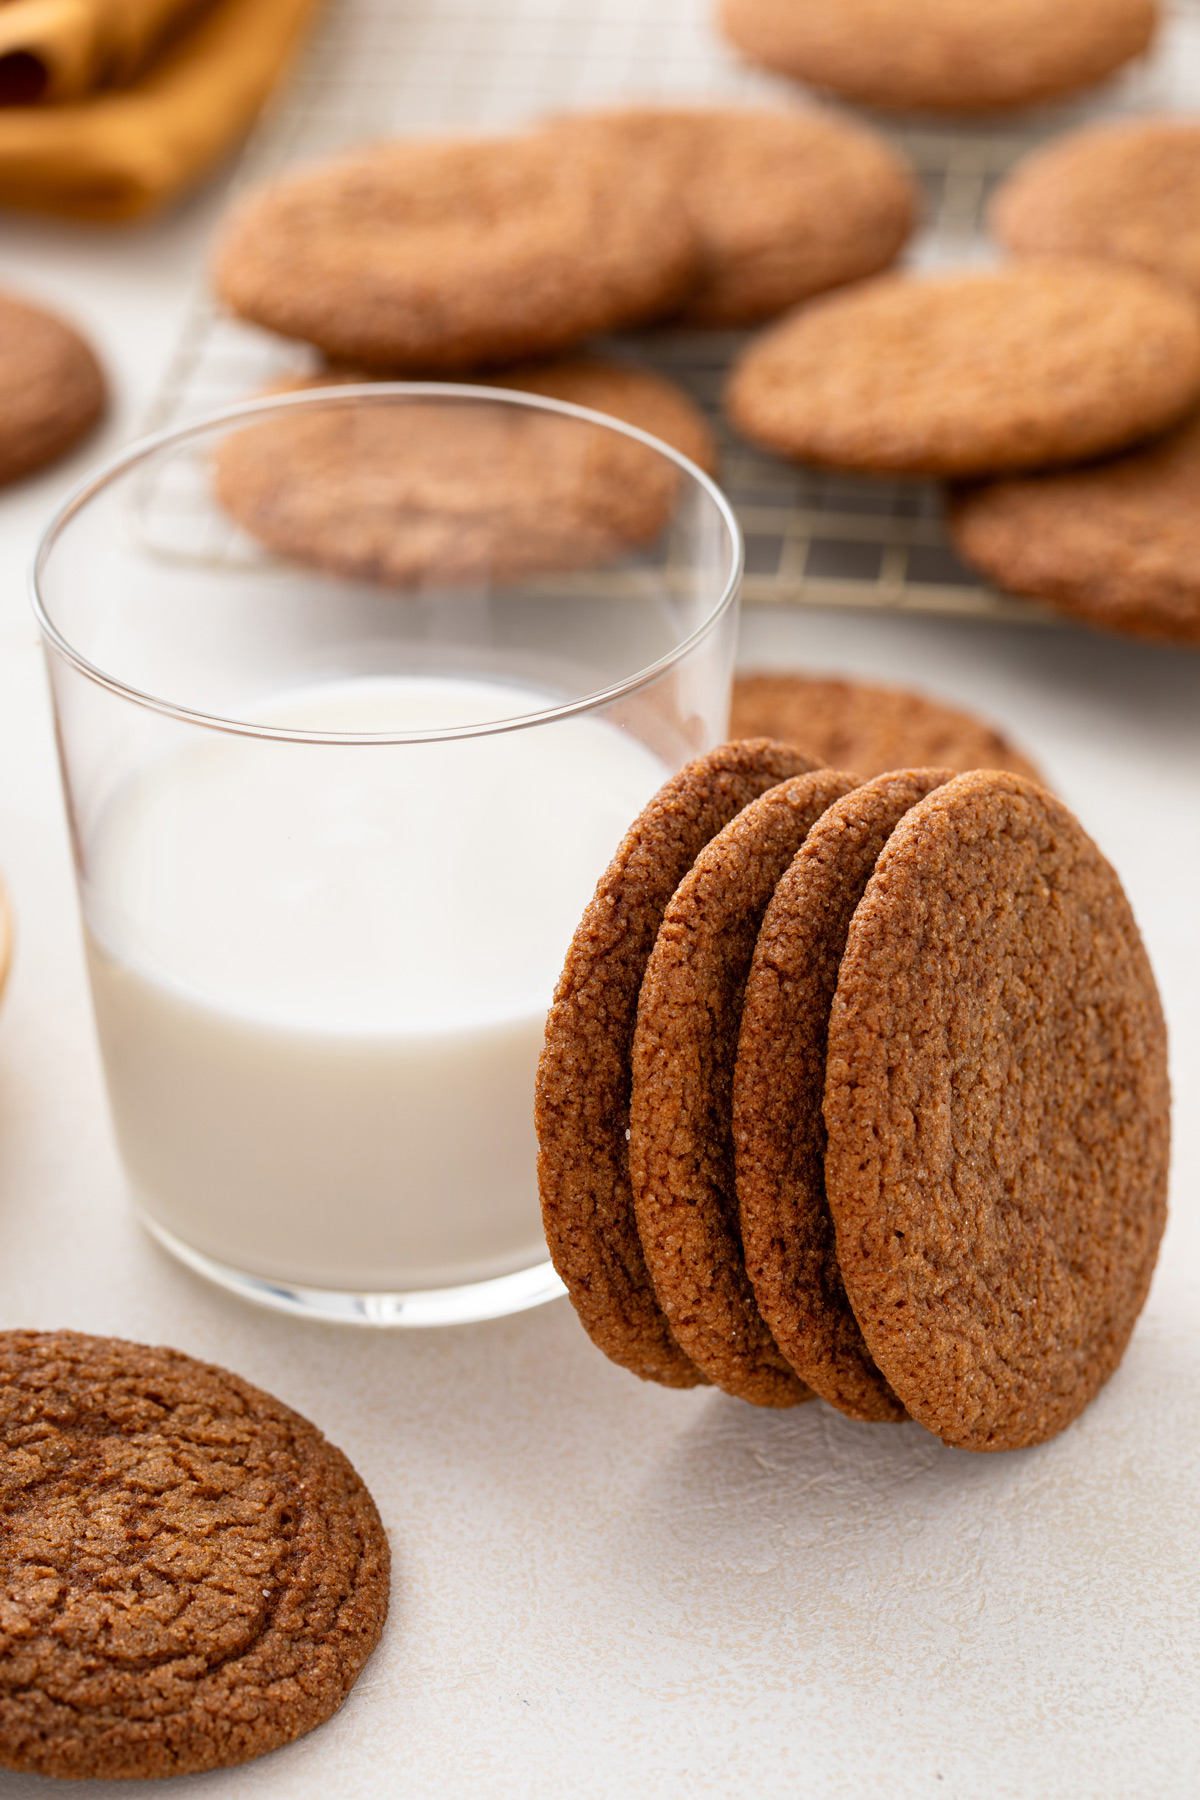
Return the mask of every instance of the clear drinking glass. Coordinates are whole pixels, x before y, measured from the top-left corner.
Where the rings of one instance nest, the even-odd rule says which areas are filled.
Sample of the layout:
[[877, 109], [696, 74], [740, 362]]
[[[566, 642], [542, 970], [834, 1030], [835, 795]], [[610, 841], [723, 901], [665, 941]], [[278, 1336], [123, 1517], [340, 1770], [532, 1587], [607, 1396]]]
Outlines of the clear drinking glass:
[[355, 1323], [421, 1325], [490, 1317], [536, 1304], [562, 1291], [546, 1255], [536, 1190], [533, 1085], [547, 1005], [572, 932], [626, 825], [665, 778], [725, 733], [741, 561], [739, 530], [720, 491], [690, 463], [644, 434], [573, 406], [505, 391], [431, 384], [371, 384], [292, 394], [231, 409], [134, 446], [79, 487], [49, 526], [34, 563], [34, 600], [47, 654], [99, 1037], [118, 1144], [141, 1219], [182, 1261], [247, 1297], [292, 1312]]

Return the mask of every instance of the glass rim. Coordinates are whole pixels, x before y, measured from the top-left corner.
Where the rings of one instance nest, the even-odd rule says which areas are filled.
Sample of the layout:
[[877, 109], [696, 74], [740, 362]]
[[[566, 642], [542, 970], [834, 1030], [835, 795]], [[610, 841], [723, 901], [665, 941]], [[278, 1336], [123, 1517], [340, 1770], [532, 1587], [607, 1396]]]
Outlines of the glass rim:
[[[498, 735], [584, 715], [639, 691], [678, 664], [713, 631], [737, 598], [744, 570], [744, 538], [730, 502], [716, 482], [679, 450], [637, 427], [580, 405], [517, 390], [449, 382], [398, 381], [350, 383], [263, 397], [217, 409], [141, 437], [97, 465], [67, 493], [41, 533], [28, 572], [29, 597], [44, 645], [52, 648], [81, 676], [131, 703], [185, 723], [229, 734], [274, 740], [324, 744], [415, 744]], [[720, 595], [700, 623], [669, 652], [624, 679], [557, 706], [472, 725], [401, 732], [329, 732], [232, 720], [186, 707], [132, 686], [95, 664], [72, 645], [51, 618], [42, 591], [43, 578], [55, 547], [73, 520], [99, 492], [161, 450], [201, 436], [222, 425], [276, 411], [330, 406], [345, 400], [421, 399], [429, 397], [505, 404], [552, 412], [615, 432], [640, 443], [676, 465], [713, 503], [729, 534], [730, 564]]]

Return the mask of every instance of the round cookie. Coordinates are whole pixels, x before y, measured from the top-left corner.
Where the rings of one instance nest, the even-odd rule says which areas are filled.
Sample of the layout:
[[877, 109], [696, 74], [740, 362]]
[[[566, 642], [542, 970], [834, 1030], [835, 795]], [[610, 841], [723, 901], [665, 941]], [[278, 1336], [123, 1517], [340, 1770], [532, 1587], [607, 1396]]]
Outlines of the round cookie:
[[1072, 1421], [1115, 1370], [1146, 1296], [1165, 1219], [1170, 1121], [1165, 1031], [1155, 983], [1132, 913], [1113, 871], [1065, 806], [1014, 774], [974, 772], [957, 776], [909, 810], [888, 839], [851, 924], [830, 1019], [824, 1112], [828, 1133], [826, 1184], [843, 1284], [871, 1355], [911, 1415], [949, 1444], [977, 1450], [1012, 1449], [1044, 1442]]
[[638, 1230], [654, 1288], [678, 1343], [716, 1385], [757, 1405], [787, 1407], [813, 1397], [778, 1348], [758, 1308], [743, 1260], [734, 1172], [731, 1101], [742, 1000], [760, 923], [777, 882], [822, 813], [854, 785], [856, 777], [821, 769], [778, 785], [743, 810], [702, 850], [667, 906], [641, 987], [633, 1049], [629, 1160]]
[[536, 1084], [535, 1115], [539, 1147], [538, 1174], [545, 1232], [552, 1258], [584, 1327], [609, 1358], [643, 1378], [681, 1388], [706, 1379], [677, 1344], [655, 1294], [639, 1239], [630, 1184], [628, 1143], [632, 1048], [641, 984], [668, 902], [704, 846], [740, 811], [772, 786], [816, 766], [814, 760], [790, 746], [760, 739], [726, 744], [694, 760], [667, 782], [634, 822], [601, 880], [571, 944], [550, 1013]]
[[1164, 643], [1200, 646], [1200, 419], [1194, 419], [1165, 438], [1111, 461], [1060, 473], [994, 482], [953, 495], [947, 512], [951, 535], [960, 554], [1000, 587], [1046, 601], [1090, 625]]
[[1106, 121], [1056, 139], [1024, 159], [995, 195], [988, 212], [994, 234], [1014, 253], [1095, 258], [1133, 265], [1176, 282], [1200, 301], [1200, 124], [1190, 120], [1156, 118]]
[[5, 1331], [0, 1340], [0, 1765], [59, 1778], [147, 1779], [235, 1765], [288, 1743], [328, 1718], [341, 1704], [380, 1637], [388, 1606], [389, 1551], [373, 1501], [349, 1463], [309, 1422], [235, 1375], [177, 1352], [70, 1332]]
[[77, 332], [54, 315], [10, 295], [0, 294], [0, 483], [8, 482], [50, 463], [81, 439], [100, 417], [107, 400], [105, 379], [93, 351]]
[[814, 294], [872, 274], [893, 261], [913, 227], [917, 202], [915, 182], [905, 162], [887, 143], [864, 127], [823, 110], [673, 108], [644, 106], [565, 119], [555, 128], [570, 136], [609, 141], [636, 157], [639, 170], [665, 169], [681, 198], [698, 240], [698, 266], [676, 322], [706, 328], [755, 324]]
[[1200, 315], [1182, 292], [1138, 271], [1107, 264], [1048, 259], [940, 277], [887, 276], [811, 303], [762, 334], [736, 364], [727, 393], [728, 414], [746, 437], [772, 451], [818, 464], [865, 471], [957, 476], [1006, 472], [1081, 459], [1117, 449], [1177, 422], [1200, 395]]
[[978, 767], [1008, 769], [1041, 781], [1037, 768], [996, 729], [970, 714], [910, 690], [847, 679], [765, 670], [739, 675], [734, 682], [730, 730], [734, 736], [766, 735], [801, 745], [832, 767], [853, 769], [867, 777], [898, 769], [929, 767], [960, 771]]
[[615, 152], [544, 131], [494, 140], [419, 140], [380, 144], [274, 182], [244, 203], [226, 230], [216, 264], [217, 290], [236, 313], [286, 335], [312, 342], [333, 357], [392, 372], [446, 373], [553, 352], [584, 337], [662, 314], [687, 287], [695, 256], [694, 234], [668, 182]]
[[[218, 447], [213, 461], [217, 498], [244, 529], [282, 555], [348, 575], [402, 587], [464, 579], [506, 579], [540, 571], [596, 566], [652, 541], [667, 523], [679, 491], [679, 472], [666, 460], [637, 441], [566, 418], [519, 407], [458, 406], [432, 400], [403, 406], [348, 407], [287, 412], [229, 434]], [[681, 389], [649, 371], [577, 359], [520, 368], [484, 385], [520, 389], [600, 410], [660, 437], [706, 469], [715, 465], [715, 447], [704, 417]], [[298, 388], [339, 385], [337, 376], [294, 385]]]
[[879, 1422], [903, 1420], [905, 1411], [870, 1357], [842, 1284], [824, 1184], [825, 1130], [822, 1115], [828, 1022], [850, 921], [888, 837], [904, 813], [953, 774], [950, 770], [915, 769], [881, 775], [840, 798], [816, 821], [778, 884], [764, 916], [745, 990], [733, 1085], [733, 1126], [737, 1192], [745, 1265], [762, 1316], [792, 1368], [815, 1392], [852, 1418]]
[[855, 102], [882, 108], [954, 113], [987, 112], [1027, 105], [1096, 84], [1147, 48], [1159, 16], [1153, 0], [1059, 0], [1050, 8], [1035, 0], [916, 0], [914, 5], [895, 0], [721, 0], [721, 25], [734, 44], [755, 60]]

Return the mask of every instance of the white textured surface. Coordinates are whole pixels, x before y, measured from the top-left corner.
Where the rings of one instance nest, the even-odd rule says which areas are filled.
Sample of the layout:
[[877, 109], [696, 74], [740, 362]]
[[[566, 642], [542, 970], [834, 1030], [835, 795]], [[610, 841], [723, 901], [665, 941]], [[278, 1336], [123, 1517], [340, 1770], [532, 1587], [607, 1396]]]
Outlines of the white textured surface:
[[[1122, 872], [1147, 937], [1172, 1024], [1177, 1127], [1172, 1225], [1150, 1304], [1122, 1370], [1077, 1427], [1043, 1449], [988, 1459], [944, 1450], [917, 1427], [858, 1427], [817, 1406], [765, 1415], [715, 1394], [654, 1391], [611, 1367], [588, 1344], [565, 1303], [507, 1322], [432, 1335], [369, 1336], [305, 1327], [247, 1309], [176, 1268], [130, 1221], [102, 1102], [41, 671], [21, 587], [35, 528], [97, 444], [70, 465], [0, 495], [0, 862], [14, 898], [19, 933], [13, 981], [0, 1015], [0, 1325], [67, 1326], [164, 1342], [228, 1363], [309, 1414], [354, 1458], [377, 1497], [394, 1545], [397, 1578], [388, 1636], [341, 1714], [306, 1741], [250, 1767], [172, 1785], [209, 1796], [434, 1796], [438, 1800], [730, 1794], [811, 1800], [1071, 1800], [1191, 1799], [1200, 1787], [1200, 1127], [1200, 659], [1061, 631], [779, 610], [747, 616], [743, 655], [912, 681], [986, 711], [1019, 735]], [[109, 439], [121, 437], [160, 377], [215, 208], [210, 198], [167, 225], [111, 238], [7, 222], [1, 276], [68, 305], [103, 345], [123, 395]], [[52, 1795], [58, 1785], [0, 1772], [0, 1800]]]

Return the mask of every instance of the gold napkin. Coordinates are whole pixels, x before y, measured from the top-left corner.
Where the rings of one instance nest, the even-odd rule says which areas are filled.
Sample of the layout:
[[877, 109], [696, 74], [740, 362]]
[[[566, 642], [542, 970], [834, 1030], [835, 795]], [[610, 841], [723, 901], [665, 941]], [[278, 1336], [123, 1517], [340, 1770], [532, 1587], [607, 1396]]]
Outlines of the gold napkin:
[[205, 0], [8, 0], [0, 6], [0, 104], [42, 101], [50, 104], [76, 99], [101, 86], [128, 84], [144, 68], [170, 35], [201, 10]]
[[[69, 103], [0, 107], [0, 202], [94, 221], [119, 222], [150, 212], [195, 182], [248, 127], [285, 67], [318, 0], [216, 0], [128, 86], [104, 89]], [[44, 38], [47, 76], [66, 83], [127, 78], [186, 12], [183, 0], [71, 0], [79, 9], [68, 22], [66, 11], [59, 11], [59, 38]], [[53, 9], [60, 0], [11, 0], [0, 8], [0, 57], [6, 16], [39, 3]]]

